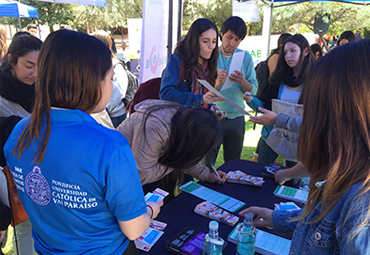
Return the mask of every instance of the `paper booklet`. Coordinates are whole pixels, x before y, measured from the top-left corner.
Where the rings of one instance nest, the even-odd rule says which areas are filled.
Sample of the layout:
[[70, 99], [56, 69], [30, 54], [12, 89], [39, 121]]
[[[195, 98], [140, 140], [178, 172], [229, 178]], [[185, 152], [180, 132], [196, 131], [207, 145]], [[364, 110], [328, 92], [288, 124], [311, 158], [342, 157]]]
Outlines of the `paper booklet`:
[[[159, 221], [153, 220], [152, 220], [149, 227], [140, 237], [135, 240], [134, 241], [137, 249], [145, 251], [149, 251], [151, 248], [158, 240], [164, 233], [164, 231], [163, 231], [167, 225], [167, 224]], [[157, 188], [152, 192], [148, 192], [145, 196], [145, 202], [158, 202], [164, 199], [169, 193], [159, 188]]]
[[204, 201], [196, 206], [194, 210], [194, 212], [198, 214], [209, 218], [228, 225], [233, 226], [239, 221], [239, 217], [236, 216], [230, 213], [215, 205], [208, 201]]
[[164, 229], [167, 225], [168, 224], [159, 221], [153, 220], [152, 219], [150, 226], [140, 237], [135, 240], [134, 241], [137, 249], [143, 250], [148, 252], [164, 233]]
[[199, 82], [204, 86], [210, 91], [219, 97], [223, 98], [223, 99], [229, 103], [239, 112], [243, 114], [251, 116], [249, 113], [240, 106], [228, 98], [223, 95], [210, 84], [205, 80], [202, 80], [198, 79], [198, 83]]
[[302, 190], [295, 188], [290, 187], [282, 185], [280, 185], [279, 184], [273, 193], [275, 196], [289, 200], [296, 201], [294, 202], [299, 202], [305, 204], [307, 200], [308, 196], [308, 191]]
[[148, 192], [145, 196], [145, 202], [158, 202], [164, 199], [169, 193], [159, 188], [157, 188], [152, 192]]
[[[288, 255], [290, 250], [291, 242], [290, 240], [286, 239], [270, 233], [257, 229], [256, 230], [257, 234], [256, 236], [255, 247], [255, 251], [261, 254], [266, 255]], [[232, 243], [237, 244], [238, 234], [237, 227], [243, 223], [239, 223], [232, 231], [228, 236], [227, 240]]]
[[235, 170], [237, 171], [230, 171], [227, 175], [227, 181], [232, 183], [236, 183], [248, 185], [258, 186], [262, 186], [265, 181], [264, 182], [263, 177], [257, 177], [250, 175], [247, 174], [239, 170]]
[[293, 210], [297, 210], [302, 209], [293, 202], [282, 202], [280, 203], [275, 203], [275, 210], [285, 210], [289, 211]]

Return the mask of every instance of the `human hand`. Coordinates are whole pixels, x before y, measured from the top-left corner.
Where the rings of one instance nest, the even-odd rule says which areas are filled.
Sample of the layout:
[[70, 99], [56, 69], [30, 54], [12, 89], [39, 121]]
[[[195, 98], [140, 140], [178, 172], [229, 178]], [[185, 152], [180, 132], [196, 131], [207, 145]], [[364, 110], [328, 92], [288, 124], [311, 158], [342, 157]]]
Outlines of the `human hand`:
[[224, 99], [215, 95], [214, 93], [209, 91], [210, 92], [208, 92], [204, 95], [203, 96], [203, 103], [205, 104], [209, 104], [213, 103], [217, 101], [223, 101]]
[[253, 98], [253, 95], [249, 92], [245, 92], [243, 96], [243, 99], [247, 102], [251, 102]]
[[[7, 231], [7, 229], [5, 230], [0, 230], [0, 241], [3, 239]], [[0, 249], [1, 249], [1, 248], [0, 247]]]
[[244, 78], [243, 74], [239, 71], [235, 70], [234, 73], [230, 74], [229, 79], [239, 84], [241, 84], [245, 81], [247, 81]]
[[224, 84], [227, 78], [228, 74], [228, 72], [223, 70], [219, 69], [217, 76], [218, 80], [222, 83], [220, 84]]
[[[162, 200], [158, 202], [146, 202], [147, 205], [151, 206], [151, 207], [153, 210], [152, 219], [155, 219], [158, 215], [160, 211], [160, 208], [163, 204], [163, 200]], [[149, 211], [152, 210], [148, 207], [147, 207]]]
[[258, 106], [258, 110], [265, 114], [261, 115], [262, 116], [251, 116], [248, 120], [254, 123], [259, 124], [266, 126], [274, 125], [276, 122], [278, 115], [272, 111], [259, 107]]
[[213, 112], [217, 118], [219, 120], [223, 119], [223, 118], [226, 113], [221, 110], [220, 108], [215, 105], [212, 105], [210, 109]]
[[218, 177], [215, 173], [216, 172], [211, 172], [207, 173], [206, 177], [205, 178], [204, 177], [205, 181], [212, 183], [214, 183], [216, 182], [220, 184], [225, 182], [226, 180], [227, 174], [224, 172], [220, 170], [217, 171], [218, 173], [221, 178]]
[[[256, 227], [264, 227], [273, 228], [272, 214], [273, 210], [266, 208], [265, 208], [253, 206], [244, 210], [239, 213], [240, 215], [244, 216], [245, 213], [251, 212], [255, 215], [253, 216], [257, 216], [253, 222], [251, 223]], [[263, 221], [259, 221], [262, 217]]]
[[275, 180], [275, 182], [280, 183], [278, 184], [283, 185], [285, 182], [290, 180], [292, 178], [288, 177], [288, 171], [287, 171], [288, 169], [285, 170], [280, 170], [276, 172], [274, 176]]

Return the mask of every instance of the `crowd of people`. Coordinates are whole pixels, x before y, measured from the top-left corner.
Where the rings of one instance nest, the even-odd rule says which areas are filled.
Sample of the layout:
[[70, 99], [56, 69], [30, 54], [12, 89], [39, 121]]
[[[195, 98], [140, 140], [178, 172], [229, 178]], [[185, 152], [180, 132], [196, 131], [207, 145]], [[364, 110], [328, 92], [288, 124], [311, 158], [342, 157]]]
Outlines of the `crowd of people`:
[[[134, 106], [136, 111], [127, 116], [122, 98], [127, 88], [127, 73], [112, 52], [112, 40], [106, 32], [98, 31], [91, 35], [64, 29], [52, 32], [43, 43], [31, 31], [16, 33], [8, 49], [2, 34], [1, 39], [0, 91], [1, 165], [9, 189], [1, 189], [1, 241], [6, 242], [7, 227], [11, 223], [14, 228], [13, 247], [15, 254], [54, 254], [63, 252], [70, 254], [138, 254], [134, 242], [148, 227], [150, 223], [160, 212], [163, 202], [145, 202], [144, 194], [159, 187], [170, 193], [169, 200], [175, 196], [178, 185], [193, 178], [214, 183], [223, 183], [227, 173], [211, 171], [222, 144], [225, 161], [240, 159], [245, 131], [245, 116], [220, 97], [205, 88], [197, 79], [205, 80], [227, 97], [243, 108], [246, 103], [261, 115], [250, 117], [250, 121], [263, 125], [257, 153], [259, 163], [272, 164], [281, 153], [274, 145], [271, 134], [276, 127], [299, 133], [295, 159], [286, 158], [288, 169], [279, 171], [274, 177], [279, 184], [293, 178], [310, 177], [308, 201], [304, 208], [293, 212], [277, 211], [253, 206], [242, 211], [241, 215], [252, 211], [257, 217], [253, 223], [258, 227], [273, 227], [277, 233], [293, 233], [291, 252], [295, 254], [365, 254], [369, 252], [370, 131], [370, 71], [370, 40], [365, 39], [358, 42], [347, 31], [339, 37], [336, 48], [325, 55], [301, 35], [283, 34], [267, 61], [268, 79], [261, 90], [258, 83], [251, 55], [237, 48], [247, 33], [246, 23], [240, 18], [233, 15], [223, 23], [219, 31], [214, 22], [205, 18], [197, 19], [171, 55], [162, 76], [158, 99], [145, 100]], [[234, 53], [243, 53], [243, 58], [239, 70], [229, 72]], [[303, 109], [303, 113], [275, 112], [278, 104]], [[225, 87], [226, 80], [231, 80], [231, 86]]]

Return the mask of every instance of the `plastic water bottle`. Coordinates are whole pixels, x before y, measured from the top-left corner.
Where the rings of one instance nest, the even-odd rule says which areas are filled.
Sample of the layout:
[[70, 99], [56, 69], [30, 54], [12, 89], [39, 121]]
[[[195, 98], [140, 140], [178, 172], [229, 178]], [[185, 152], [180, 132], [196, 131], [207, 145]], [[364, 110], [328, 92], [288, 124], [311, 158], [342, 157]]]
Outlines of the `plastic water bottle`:
[[219, 237], [218, 233], [219, 223], [215, 221], [211, 221], [209, 224], [209, 233], [206, 235], [203, 246], [203, 254], [206, 255], [222, 255], [222, 250], [224, 242], [224, 240], [223, 239]]
[[253, 220], [253, 213], [249, 212], [250, 213], [244, 214], [245, 218], [243, 223], [239, 225], [238, 230], [237, 254], [238, 255], [253, 255], [255, 252], [255, 248], [256, 232], [255, 227], [250, 224]]

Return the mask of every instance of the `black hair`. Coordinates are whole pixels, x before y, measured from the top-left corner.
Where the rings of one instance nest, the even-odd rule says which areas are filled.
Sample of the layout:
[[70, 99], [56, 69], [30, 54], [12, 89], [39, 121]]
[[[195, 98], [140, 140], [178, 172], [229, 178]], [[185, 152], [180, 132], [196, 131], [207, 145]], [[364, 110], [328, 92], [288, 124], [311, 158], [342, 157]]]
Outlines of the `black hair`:
[[169, 191], [173, 191], [177, 184], [182, 178], [183, 172], [199, 163], [202, 158], [208, 153], [210, 149], [220, 142], [221, 138], [221, 132], [218, 120], [213, 112], [208, 109], [200, 107], [187, 108], [177, 103], [171, 103], [164, 105], [156, 106], [151, 108], [146, 112], [146, 116], [144, 120], [144, 133], [146, 133], [145, 128], [148, 117], [155, 111], [166, 109], [176, 109], [176, 112], [173, 116], [171, 122], [171, 133], [163, 151], [157, 162], [175, 170], [163, 178], [161, 186]]
[[31, 35], [26, 32], [24, 32], [16, 36], [14, 36], [7, 53], [3, 58], [2, 63], [0, 67], [0, 70], [4, 72], [9, 72], [12, 68], [11, 64], [8, 59], [9, 54], [13, 57], [14, 61], [15, 66], [16, 65], [19, 57], [22, 57], [33, 51], [38, 51], [40, 50], [42, 45], [42, 41], [36, 37]]
[[319, 52], [319, 58], [323, 56], [323, 52], [321, 46], [319, 44], [315, 43], [316, 44], [313, 44], [310, 46], [311, 50], [315, 57], [316, 57], [316, 52]]
[[[243, 40], [245, 37], [247, 33], [247, 29], [246, 24], [240, 17], [236, 16], [231, 16], [222, 24], [220, 32], [223, 34], [230, 30], [241, 40]], [[220, 37], [221, 41], [222, 41], [222, 36]]]
[[278, 39], [277, 48], [272, 50], [270, 54], [270, 55], [279, 54], [280, 49], [286, 40], [292, 36], [290, 33], [284, 33], [280, 35]]
[[336, 45], [337, 47], [340, 46], [340, 42], [344, 39], [347, 39], [349, 43], [354, 42], [358, 41], [357, 40], [355, 34], [351, 31], [346, 31], [342, 33], [339, 38]]

